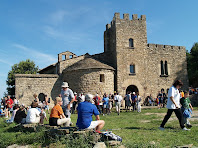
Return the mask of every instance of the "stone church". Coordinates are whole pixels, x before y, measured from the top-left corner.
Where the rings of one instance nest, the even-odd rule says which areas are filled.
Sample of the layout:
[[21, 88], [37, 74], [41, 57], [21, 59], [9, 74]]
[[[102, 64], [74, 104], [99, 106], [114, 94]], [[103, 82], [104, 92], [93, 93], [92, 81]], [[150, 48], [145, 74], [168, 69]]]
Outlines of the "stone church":
[[186, 62], [186, 51], [185, 47], [181, 46], [154, 44], [147, 43], [146, 15], [142, 15], [138, 18], [137, 14], [133, 14], [131, 20], [128, 14], [123, 14], [123, 18], [120, 18], [120, 13], [115, 13], [111, 23], [106, 25], [106, 29], [104, 32], [104, 52], [93, 55], [85, 54], [80, 56], [68, 51], [58, 54], [58, 59], [57, 63], [48, 66], [40, 70], [38, 74], [15, 74], [15, 91], [16, 97], [26, 104], [30, 103], [33, 98], [32, 94], [37, 93], [41, 102], [44, 98], [44, 93], [53, 99], [60, 94], [62, 81], [65, 81], [69, 83], [69, 87], [75, 92], [80, 93], [90, 93], [94, 94], [98, 93], [101, 97], [105, 92], [109, 94], [117, 90], [123, 97], [127, 91], [138, 92], [144, 98], [151, 94], [155, 97], [162, 87], [166, 90], [172, 85], [175, 80], [179, 79], [183, 81], [184, 85], [182, 89], [187, 89], [188, 87], [187, 60]]

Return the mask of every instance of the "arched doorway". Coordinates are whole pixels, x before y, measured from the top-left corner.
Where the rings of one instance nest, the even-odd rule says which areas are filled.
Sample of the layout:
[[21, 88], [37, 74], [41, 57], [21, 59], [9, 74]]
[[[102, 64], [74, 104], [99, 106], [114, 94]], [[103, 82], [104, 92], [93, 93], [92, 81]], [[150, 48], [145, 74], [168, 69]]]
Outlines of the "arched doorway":
[[137, 93], [138, 92], [139, 92], [138, 88], [134, 85], [129, 85], [131, 86], [128, 86], [126, 90], [126, 95], [128, 91]]
[[43, 103], [44, 100], [45, 102], [45, 94], [41, 93], [38, 95], [39, 101], [41, 101]]

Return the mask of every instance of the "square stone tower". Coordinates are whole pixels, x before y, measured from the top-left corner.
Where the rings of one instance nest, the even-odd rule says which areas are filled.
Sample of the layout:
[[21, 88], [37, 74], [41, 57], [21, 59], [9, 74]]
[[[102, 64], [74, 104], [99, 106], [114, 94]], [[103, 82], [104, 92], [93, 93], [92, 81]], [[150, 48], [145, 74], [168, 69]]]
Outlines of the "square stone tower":
[[176, 79], [181, 79], [184, 83], [185, 90], [188, 86], [188, 80], [186, 64], [186, 54], [185, 47], [179, 46], [164, 45], [154, 44], [148, 44], [147, 39], [146, 16], [142, 15], [138, 18], [137, 14], [133, 14], [131, 19], [129, 18], [129, 14], [123, 14], [123, 18], [120, 18], [120, 13], [115, 13], [113, 19], [110, 24], [106, 24], [106, 30], [104, 33], [104, 52], [107, 58], [115, 70], [114, 86], [116, 91], [117, 91], [124, 96], [127, 91], [135, 92], [139, 92], [141, 96], [145, 97], [151, 94], [155, 96], [162, 88], [166, 91], [170, 88], [173, 83]]
[[124, 94], [128, 86], [133, 85], [134, 85], [134, 91], [139, 91], [139, 88], [135, 88], [135, 86], [138, 87], [142, 87], [142, 86], [138, 80], [138, 79], [144, 82], [143, 80], [143, 76], [145, 72], [144, 66], [145, 62], [144, 60], [146, 55], [145, 50], [147, 46], [147, 39], [146, 20], [146, 16], [142, 14], [140, 18], [138, 18], [137, 14], [132, 14], [132, 20], [129, 19], [129, 14], [123, 14], [123, 18], [120, 18], [120, 13], [115, 13], [115, 14], [111, 23], [106, 25], [106, 30], [104, 34], [104, 52], [110, 55], [109, 56], [109, 57], [113, 64], [113, 66], [116, 70], [115, 79], [115, 89], [119, 92]]

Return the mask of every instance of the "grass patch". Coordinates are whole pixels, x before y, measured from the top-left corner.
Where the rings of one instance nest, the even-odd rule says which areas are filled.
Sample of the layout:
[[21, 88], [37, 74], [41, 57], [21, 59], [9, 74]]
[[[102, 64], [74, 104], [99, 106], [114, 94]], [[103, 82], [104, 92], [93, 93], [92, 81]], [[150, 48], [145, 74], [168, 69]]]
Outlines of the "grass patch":
[[[191, 131], [182, 131], [179, 126], [179, 123], [177, 119], [171, 120], [173, 121], [168, 121], [165, 127], [165, 131], [158, 130], [158, 128], [161, 123], [165, 113], [166, 113], [167, 109], [143, 109], [141, 113], [133, 112], [121, 112], [119, 117], [114, 111], [111, 115], [100, 116], [101, 120], [105, 120], [105, 126], [103, 131], [108, 130], [112, 131], [116, 134], [122, 137], [124, 145], [129, 148], [134, 147], [163, 147], [170, 146], [168, 147], [180, 146], [184, 145], [193, 144], [193, 146], [198, 146], [198, 125], [197, 120], [191, 121], [191, 125], [196, 125], [191, 128]], [[38, 146], [39, 145], [43, 147], [48, 145], [56, 147], [76, 147], [74, 148], [81, 147], [93, 147], [89, 142], [89, 137], [80, 137], [76, 138], [72, 137], [68, 137], [60, 139], [50, 139], [46, 137], [45, 133], [45, 129], [41, 129], [37, 132], [29, 132], [15, 131], [14, 129], [15, 123], [11, 124], [4, 123], [5, 118], [0, 118], [0, 147], [5, 147], [12, 144], [26, 145], [27, 144]], [[72, 114], [71, 118], [75, 126], [77, 119], [77, 114]], [[49, 122], [45, 121], [46, 125]], [[194, 109], [197, 111], [197, 108]]]

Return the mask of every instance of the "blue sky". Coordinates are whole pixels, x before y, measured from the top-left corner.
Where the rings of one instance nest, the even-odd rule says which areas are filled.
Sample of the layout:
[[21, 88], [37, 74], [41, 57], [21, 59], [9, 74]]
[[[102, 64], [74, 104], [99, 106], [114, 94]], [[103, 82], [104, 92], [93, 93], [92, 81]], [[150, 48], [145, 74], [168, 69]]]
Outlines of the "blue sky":
[[53, 63], [57, 62], [57, 54], [68, 50], [78, 55], [81, 55], [87, 53], [91, 54], [100, 53], [104, 51], [103, 38], [103, 34], [107, 23], [110, 23], [113, 17], [115, 12], [120, 12], [121, 18], [124, 13], [129, 13], [130, 17], [134, 14], [142, 15], [146, 15], [147, 23], [147, 31], [148, 43], [171, 45], [185, 46], [187, 50], [190, 50], [193, 44], [198, 41], [197, 37], [198, 31], [197, 7], [198, 1], [194, 0], [189, 1], [183, 0], [168, 0], [164, 1], [158, 0], [90, 0], [75, 0], [71, 1], [67, 0], [22, 0], [18, 1], [14, 0], [1, 0], [0, 3], [0, 97], [4, 97], [2, 93], [6, 91], [6, 83], [7, 75], [10, 70], [12, 65], [18, 63], [23, 60], [30, 59], [34, 61], [39, 68], [43, 68]]

